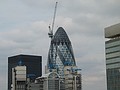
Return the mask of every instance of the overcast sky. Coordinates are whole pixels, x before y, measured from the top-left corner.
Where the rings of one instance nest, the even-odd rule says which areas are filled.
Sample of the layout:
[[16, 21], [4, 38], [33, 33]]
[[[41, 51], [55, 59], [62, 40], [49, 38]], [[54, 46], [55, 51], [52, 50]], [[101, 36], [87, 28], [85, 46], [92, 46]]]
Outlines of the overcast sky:
[[[81, 74], [82, 72], [82, 89], [85, 90], [106, 90], [105, 64], [104, 45], [105, 40], [104, 37], [104, 28], [114, 24], [116, 24], [120, 22], [120, 11], [119, 13], [120, 5], [120, 0], [57, 0], [58, 1], [58, 5], [55, 25], [54, 32], [54, 34], [58, 27], [63, 27], [67, 33], [72, 43], [73, 48], [76, 60], [77, 66], [82, 69]], [[0, 63], [0, 90], [7, 90], [7, 65], [8, 67], [7, 60], [9, 56], [11, 56], [20, 54], [41, 55], [43, 58], [43, 67], [45, 66], [47, 59], [48, 50], [50, 45], [50, 40], [48, 37], [48, 27], [52, 22], [54, 8], [56, 0], [4, 0], [0, 0]], [[44, 70], [43, 68], [43, 72], [44, 74]]]

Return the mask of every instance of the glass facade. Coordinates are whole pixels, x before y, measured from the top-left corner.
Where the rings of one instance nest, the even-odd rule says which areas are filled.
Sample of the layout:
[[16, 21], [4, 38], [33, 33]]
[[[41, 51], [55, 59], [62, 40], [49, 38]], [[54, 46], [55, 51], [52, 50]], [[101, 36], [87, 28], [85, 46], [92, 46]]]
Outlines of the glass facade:
[[34, 79], [42, 75], [42, 57], [41, 56], [27, 55], [18, 55], [16, 56], [8, 57], [8, 90], [11, 90], [12, 76], [12, 68], [13, 68], [19, 65], [19, 64], [24, 65], [27, 67], [27, 78], [28, 76], [31, 80], [32, 81], [36, 80]]
[[48, 90], [60, 90], [60, 86], [59, 77], [56, 73], [50, 73], [48, 77]]
[[107, 40], [105, 44], [106, 52], [106, 66], [107, 80], [107, 90], [120, 90], [120, 38], [114, 38], [108, 41]]
[[26, 82], [20, 81], [18, 82], [16, 82], [16, 90], [25, 90], [26, 88]]
[[60, 26], [51, 40], [51, 43], [48, 55], [48, 60], [47, 67], [49, 70], [56, 69], [58, 74], [61, 76], [63, 76], [64, 72], [63, 71], [64, 66], [76, 66], [76, 65], [73, 52], [72, 46], [67, 34], [66, 34], [65, 30], [61, 27]]
[[[48, 59], [46, 71], [48, 71], [45, 73], [52, 72], [56, 72], [60, 77], [60, 90], [81, 90], [81, 74], [78, 73], [78, 70], [81, 70], [77, 68], [75, 60], [73, 51], [72, 47], [71, 42], [68, 37], [68, 36], [65, 31], [62, 27], [59, 27], [55, 34], [54, 35], [51, 39], [50, 50], [49, 48]], [[51, 81], [47, 83], [52, 86], [52, 85], [54, 86], [58, 83], [51, 80]], [[70, 74], [72, 77], [73, 78], [69, 78], [71, 80], [68, 80], [68, 77]], [[58, 89], [52, 88], [49, 90], [55, 90], [53, 89], [57, 90]], [[74, 79], [75, 76], [76, 79]], [[71, 81], [71, 83], [68, 82]]]

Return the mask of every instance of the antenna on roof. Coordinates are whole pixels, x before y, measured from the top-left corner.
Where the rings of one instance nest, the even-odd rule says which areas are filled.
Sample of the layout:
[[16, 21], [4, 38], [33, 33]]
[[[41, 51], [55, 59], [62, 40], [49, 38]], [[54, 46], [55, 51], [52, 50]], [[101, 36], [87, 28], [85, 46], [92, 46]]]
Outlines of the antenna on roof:
[[48, 34], [51, 39], [52, 39], [53, 35], [53, 32], [55, 20], [57, 7], [58, 2], [56, 2], [55, 7], [53, 19], [52, 26], [52, 28], [49, 24], [49, 33]]

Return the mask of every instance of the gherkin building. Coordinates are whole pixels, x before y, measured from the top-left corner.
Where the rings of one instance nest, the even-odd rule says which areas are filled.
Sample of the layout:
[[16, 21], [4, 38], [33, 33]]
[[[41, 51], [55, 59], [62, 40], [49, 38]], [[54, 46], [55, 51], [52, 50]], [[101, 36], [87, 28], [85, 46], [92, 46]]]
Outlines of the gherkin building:
[[73, 51], [71, 43], [71, 41], [70, 41], [68, 36], [64, 29], [61, 27], [59, 27], [54, 35], [51, 39], [51, 42], [49, 51], [48, 55], [47, 68], [49, 71], [50, 72], [55, 69], [56, 69], [58, 74], [61, 76], [64, 74], [63, 69], [65, 66], [76, 66], [76, 64]]

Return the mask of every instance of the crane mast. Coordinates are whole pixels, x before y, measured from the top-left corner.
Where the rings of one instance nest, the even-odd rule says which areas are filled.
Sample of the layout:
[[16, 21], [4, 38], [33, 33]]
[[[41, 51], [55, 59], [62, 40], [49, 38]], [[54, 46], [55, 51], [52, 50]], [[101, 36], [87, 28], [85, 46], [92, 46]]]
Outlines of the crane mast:
[[[50, 69], [50, 73], [52, 69], [55, 69], [56, 62], [54, 58], [53, 60], [54, 49], [53, 51], [53, 44], [51, 43], [50, 50], [50, 60], [48, 68]], [[49, 37], [49, 39], [50, 37], [52, 42], [53, 35], [54, 37], [53, 32], [54, 26], [56, 14], [57, 6], [58, 2], [56, 2], [55, 5], [54, 14], [52, 23], [51, 27], [49, 24], [49, 34], [48, 32]]]
[[48, 34], [51, 39], [52, 39], [53, 35], [53, 32], [55, 20], [57, 7], [58, 2], [56, 2], [55, 7], [53, 19], [52, 25], [52, 29], [50, 25], [49, 26], [49, 33]]

